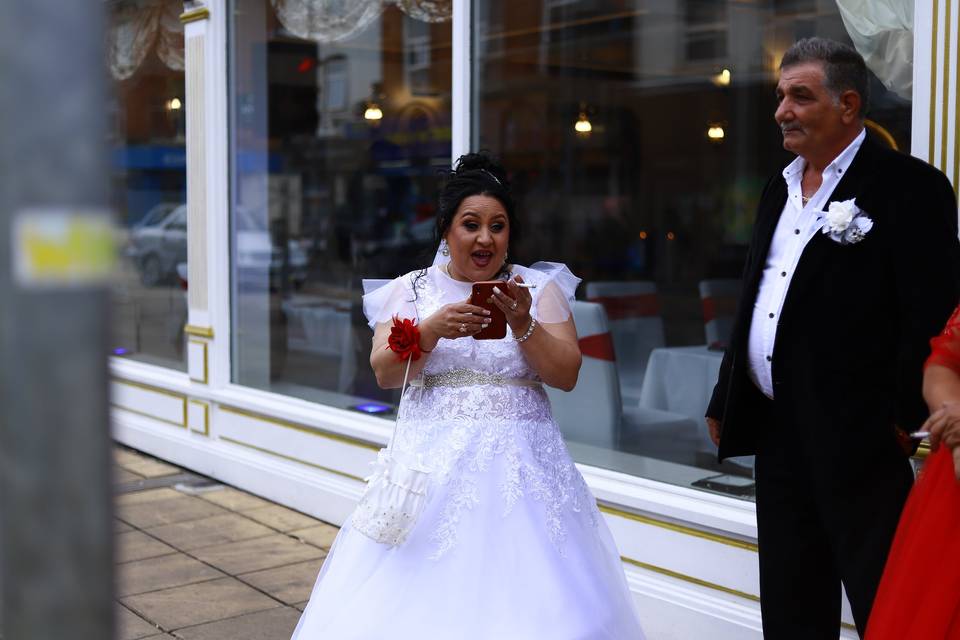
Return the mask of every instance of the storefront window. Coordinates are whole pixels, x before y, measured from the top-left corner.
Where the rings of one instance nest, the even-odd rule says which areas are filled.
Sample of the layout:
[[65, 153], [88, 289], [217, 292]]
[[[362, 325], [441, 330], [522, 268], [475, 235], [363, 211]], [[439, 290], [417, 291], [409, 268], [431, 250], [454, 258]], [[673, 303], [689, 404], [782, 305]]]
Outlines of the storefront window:
[[334, 3], [309, 0], [235, 0], [232, 7], [230, 59], [233, 379], [236, 383], [359, 411], [390, 410], [396, 393], [379, 390], [368, 363], [372, 335], [361, 310], [362, 278], [391, 278], [429, 263], [433, 256], [432, 233], [439, 170], [451, 166], [451, 30], [449, 2], [407, 0], [393, 4], [374, 0]]
[[111, 125], [109, 136], [113, 206], [122, 235], [121, 263], [113, 295], [113, 354], [185, 371], [183, 328], [187, 320], [186, 285], [187, 269], [185, 114], [183, 32], [179, 17], [184, 5], [178, 0], [118, 0], [105, 3], [109, 18], [107, 66], [114, 88], [107, 106]]
[[729, 334], [757, 200], [768, 177], [788, 162], [774, 118], [777, 68], [784, 51], [798, 38], [817, 35], [855, 44], [872, 69], [868, 131], [880, 141], [909, 153], [912, 71], [908, 56], [893, 51], [912, 51], [911, 34], [897, 27], [879, 29], [890, 16], [853, 13], [848, 0], [785, 0], [758, 3], [723, 0], [541, 0], [536, 2], [474, 1], [474, 147], [493, 150], [507, 166], [527, 229], [520, 262], [563, 261], [583, 279], [575, 314], [586, 359], [575, 392], [552, 394], [556, 416], [578, 461], [678, 484], [752, 499], [752, 458], [718, 464], [703, 418]]

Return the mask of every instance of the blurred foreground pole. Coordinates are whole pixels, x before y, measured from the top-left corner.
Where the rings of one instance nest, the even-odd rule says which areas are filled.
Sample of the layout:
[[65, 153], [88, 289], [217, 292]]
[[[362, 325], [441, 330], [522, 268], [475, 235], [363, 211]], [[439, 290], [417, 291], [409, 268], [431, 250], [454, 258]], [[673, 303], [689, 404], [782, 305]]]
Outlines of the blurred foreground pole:
[[106, 110], [102, 1], [2, 0], [0, 4], [0, 589], [0, 634], [4, 640], [108, 640], [113, 637], [112, 571], [111, 470], [107, 399], [107, 279], [112, 257], [109, 235], [104, 123]]

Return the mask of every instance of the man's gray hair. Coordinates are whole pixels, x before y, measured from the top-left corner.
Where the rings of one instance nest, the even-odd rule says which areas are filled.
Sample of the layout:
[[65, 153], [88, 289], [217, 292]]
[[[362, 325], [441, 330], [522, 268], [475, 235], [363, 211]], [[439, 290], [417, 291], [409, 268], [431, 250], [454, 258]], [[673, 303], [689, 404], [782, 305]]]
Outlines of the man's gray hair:
[[825, 76], [825, 88], [837, 98], [844, 92], [850, 90], [856, 91], [861, 98], [860, 117], [864, 118], [869, 104], [869, 82], [867, 68], [862, 56], [851, 46], [825, 38], [812, 37], [799, 40], [786, 51], [780, 63], [780, 70], [793, 65], [810, 62], [819, 62], [823, 64]]

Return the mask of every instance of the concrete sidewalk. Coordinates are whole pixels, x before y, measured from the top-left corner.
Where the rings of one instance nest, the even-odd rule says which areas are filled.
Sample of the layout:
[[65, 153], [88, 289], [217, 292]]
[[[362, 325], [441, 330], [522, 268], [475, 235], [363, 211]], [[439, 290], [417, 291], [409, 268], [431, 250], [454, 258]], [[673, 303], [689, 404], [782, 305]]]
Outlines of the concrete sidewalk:
[[185, 640], [288, 640], [305, 605], [318, 572], [338, 530], [333, 526], [118, 445], [115, 450], [117, 604], [118, 638], [124, 640], [179, 638]]

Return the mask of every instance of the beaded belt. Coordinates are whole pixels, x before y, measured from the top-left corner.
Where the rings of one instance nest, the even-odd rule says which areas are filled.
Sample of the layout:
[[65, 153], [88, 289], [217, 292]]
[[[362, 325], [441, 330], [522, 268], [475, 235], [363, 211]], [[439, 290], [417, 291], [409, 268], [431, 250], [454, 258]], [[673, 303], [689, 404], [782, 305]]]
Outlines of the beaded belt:
[[460, 387], [478, 385], [505, 385], [523, 387], [540, 387], [542, 382], [531, 379], [506, 377], [501, 375], [460, 369], [443, 372], [438, 374], [424, 374], [422, 378], [418, 378], [409, 382], [409, 386], [429, 388], [440, 387]]

